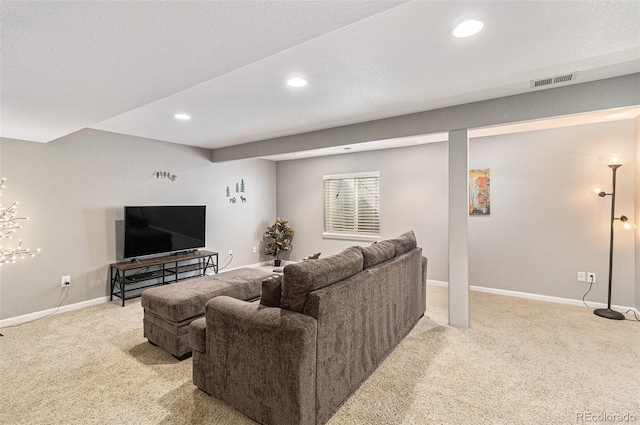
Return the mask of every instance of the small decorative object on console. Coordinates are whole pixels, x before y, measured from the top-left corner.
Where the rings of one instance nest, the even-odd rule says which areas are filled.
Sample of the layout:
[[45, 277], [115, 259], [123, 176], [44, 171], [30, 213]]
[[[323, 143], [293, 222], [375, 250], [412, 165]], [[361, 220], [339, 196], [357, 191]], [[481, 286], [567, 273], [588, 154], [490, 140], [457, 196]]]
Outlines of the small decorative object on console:
[[275, 241], [268, 243], [265, 247], [265, 254], [275, 256], [274, 264], [276, 267], [280, 267], [280, 262], [279, 255], [281, 251], [288, 251], [292, 249], [291, 243], [294, 233], [293, 229], [289, 225], [287, 220], [281, 218], [277, 218], [273, 226], [269, 226], [266, 230], [264, 236], [268, 238], [273, 238]]

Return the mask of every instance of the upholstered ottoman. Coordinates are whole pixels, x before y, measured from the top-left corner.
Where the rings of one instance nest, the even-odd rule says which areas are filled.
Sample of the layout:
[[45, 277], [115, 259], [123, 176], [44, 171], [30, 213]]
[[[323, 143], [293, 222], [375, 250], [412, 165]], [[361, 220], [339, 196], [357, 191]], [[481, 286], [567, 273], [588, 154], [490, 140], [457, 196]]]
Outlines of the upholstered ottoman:
[[205, 305], [212, 298], [223, 295], [243, 300], [250, 300], [260, 297], [262, 281], [275, 273], [252, 268], [241, 268], [213, 275], [191, 279], [168, 285], [146, 289], [141, 294], [141, 304], [144, 309], [144, 317], [143, 321], [144, 335], [149, 342], [162, 348], [180, 360], [189, 357], [191, 350], [189, 343], [189, 324], [194, 320], [204, 316]]

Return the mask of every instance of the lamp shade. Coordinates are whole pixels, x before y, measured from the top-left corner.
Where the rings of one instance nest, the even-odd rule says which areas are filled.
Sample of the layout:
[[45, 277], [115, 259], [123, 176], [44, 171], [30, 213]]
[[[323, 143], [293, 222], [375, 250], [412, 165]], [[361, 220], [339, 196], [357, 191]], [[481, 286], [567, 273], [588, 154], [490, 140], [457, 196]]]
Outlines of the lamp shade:
[[623, 228], [628, 230], [635, 229], [636, 227], [634, 223], [625, 216], [623, 214], [620, 218]]
[[632, 158], [632, 154], [625, 154], [615, 153], [611, 154], [599, 156], [599, 159], [604, 162], [608, 165], [616, 165], [614, 164], [622, 165], [628, 162]]
[[590, 187], [588, 191], [591, 196], [597, 197], [602, 196], [601, 193], [605, 193], [604, 186], [600, 184], [595, 184]]

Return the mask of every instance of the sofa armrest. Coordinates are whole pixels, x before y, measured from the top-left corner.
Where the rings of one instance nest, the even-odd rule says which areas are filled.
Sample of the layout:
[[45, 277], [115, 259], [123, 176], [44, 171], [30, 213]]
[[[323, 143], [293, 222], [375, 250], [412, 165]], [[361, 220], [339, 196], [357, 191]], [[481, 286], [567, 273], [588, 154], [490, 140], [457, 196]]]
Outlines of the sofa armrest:
[[191, 322], [189, 326], [189, 344], [192, 349], [204, 353], [206, 350], [206, 319], [202, 317]]
[[264, 424], [315, 424], [316, 353], [317, 323], [314, 318], [300, 313], [261, 305], [258, 300], [251, 303], [224, 296], [211, 299], [206, 306], [206, 354], [209, 359], [211, 371], [207, 384], [211, 394], [258, 422]]

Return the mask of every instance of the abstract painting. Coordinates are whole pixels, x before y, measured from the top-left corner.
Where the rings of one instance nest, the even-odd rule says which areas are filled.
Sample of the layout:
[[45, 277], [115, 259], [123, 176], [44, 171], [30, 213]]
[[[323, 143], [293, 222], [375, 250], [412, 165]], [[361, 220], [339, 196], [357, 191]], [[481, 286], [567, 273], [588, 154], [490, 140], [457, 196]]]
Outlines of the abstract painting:
[[490, 169], [485, 169], [469, 170], [469, 215], [490, 215]]

